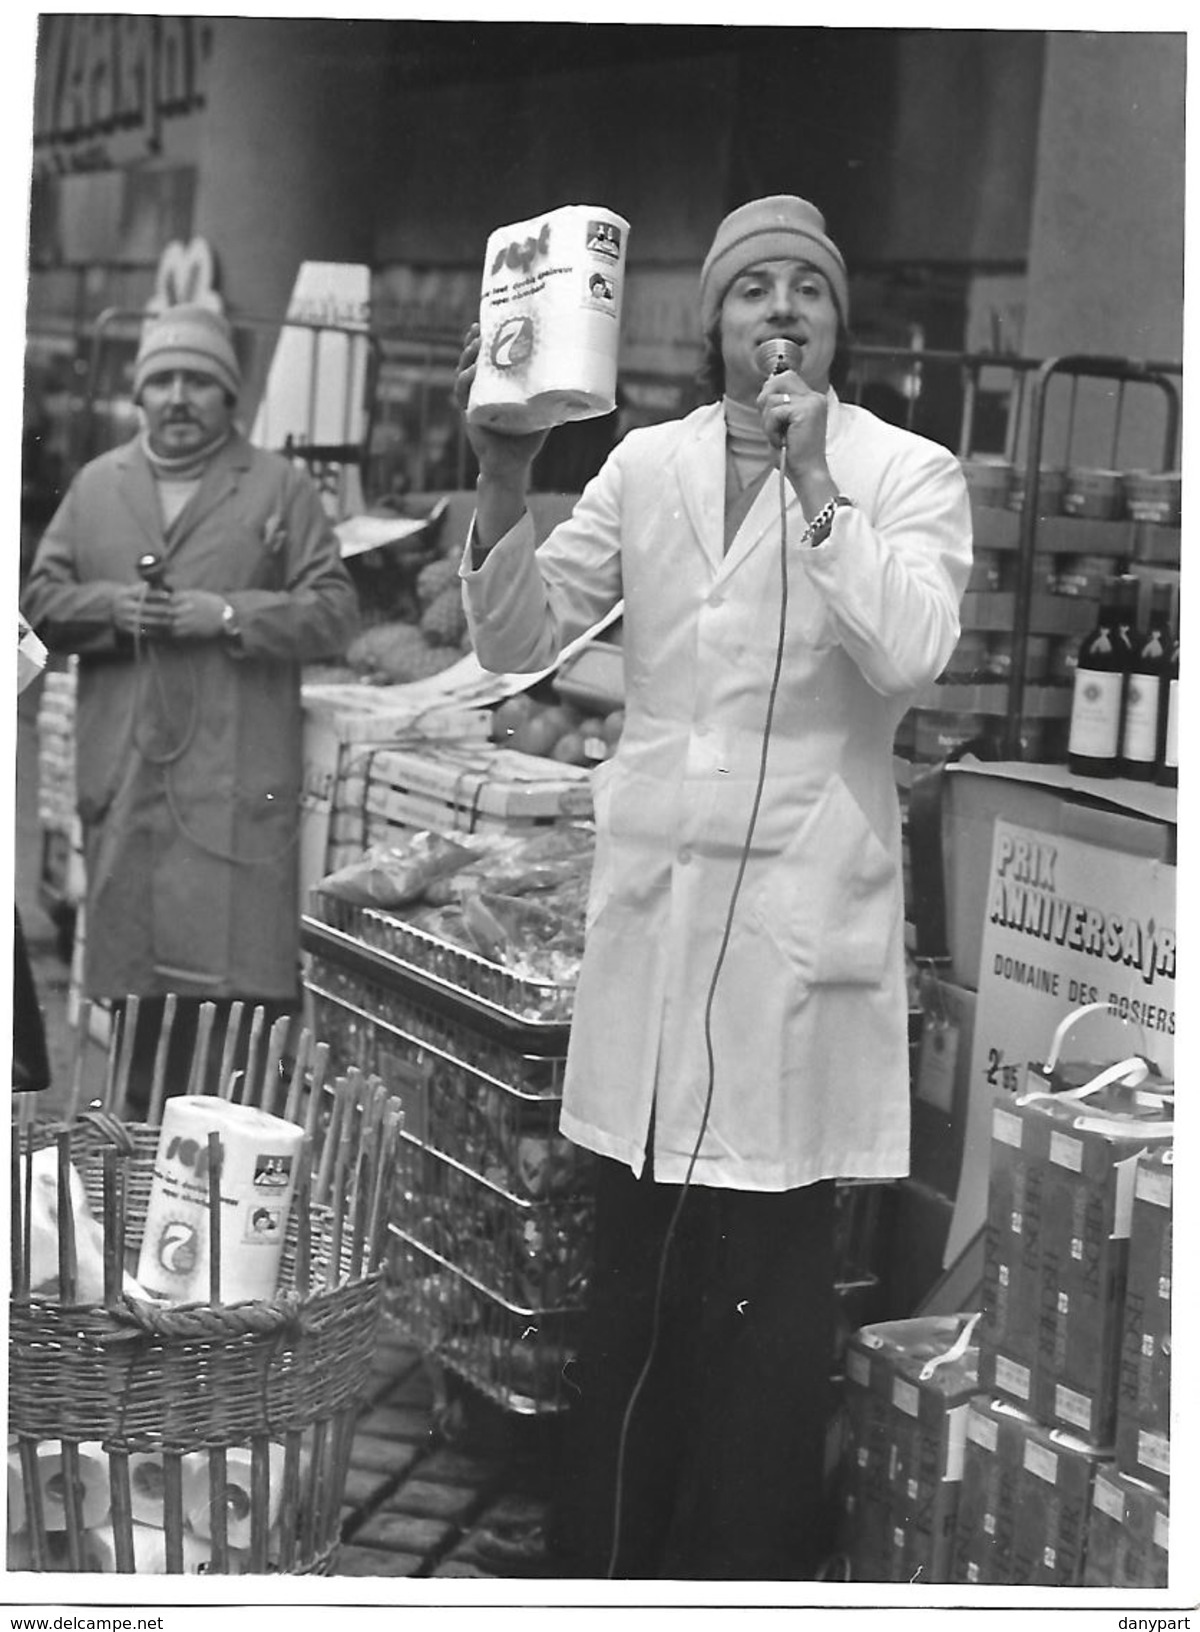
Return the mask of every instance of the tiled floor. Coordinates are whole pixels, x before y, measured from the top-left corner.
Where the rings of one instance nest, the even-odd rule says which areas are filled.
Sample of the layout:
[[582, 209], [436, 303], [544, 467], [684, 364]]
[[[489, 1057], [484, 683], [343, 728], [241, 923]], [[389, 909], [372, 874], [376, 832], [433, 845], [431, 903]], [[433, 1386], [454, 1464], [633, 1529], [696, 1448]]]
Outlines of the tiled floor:
[[363, 1414], [354, 1443], [344, 1499], [343, 1545], [336, 1574], [349, 1576], [543, 1578], [556, 1573], [544, 1546], [544, 1525], [558, 1422], [551, 1418], [526, 1419], [506, 1415], [434, 1373], [415, 1350], [386, 1340], [380, 1347], [369, 1407]]

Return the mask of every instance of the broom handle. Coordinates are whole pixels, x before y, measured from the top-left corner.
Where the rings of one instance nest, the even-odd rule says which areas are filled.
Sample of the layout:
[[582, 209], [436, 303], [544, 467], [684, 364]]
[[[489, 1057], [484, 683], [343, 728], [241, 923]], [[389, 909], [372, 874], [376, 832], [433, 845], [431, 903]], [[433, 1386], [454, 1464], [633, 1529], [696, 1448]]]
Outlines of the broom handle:
[[59, 1302], [66, 1307], [76, 1302], [76, 1269], [77, 1265], [75, 1223], [71, 1190], [70, 1132], [64, 1130], [56, 1133], [57, 1173], [57, 1217], [59, 1292]]
[[215, 1003], [206, 1002], [201, 1005], [199, 1013], [196, 1043], [188, 1083], [188, 1093], [204, 1094], [213, 1024], [216, 1010]]
[[232, 1076], [237, 1040], [240, 1034], [244, 1007], [243, 1000], [235, 1000], [231, 1005], [227, 1018], [218, 1081], [218, 1095], [223, 1099], [229, 1100], [232, 1095]]
[[315, 1140], [315, 1136], [319, 1105], [322, 1097], [330, 1050], [328, 1042], [319, 1042], [313, 1052], [313, 1061], [311, 1073], [310, 1096], [305, 1121], [305, 1132], [308, 1137]]
[[285, 1120], [298, 1123], [300, 1115], [300, 1104], [311, 1045], [311, 1037], [307, 1028], [303, 1028], [298, 1039], [289, 1090], [283, 1115]]
[[119, 1057], [113, 1103], [104, 1107], [120, 1118], [124, 1115], [132, 1059], [140, 1009], [140, 998], [136, 993], [128, 997], [120, 1032]]
[[221, 1200], [220, 1189], [221, 1167], [221, 1143], [219, 1134], [214, 1130], [209, 1133], [207, 1141], [208, 1168], [209, 1250], [209, 1276], [210, 1302], [215, 1305], [221, 1303]]
[[275, 1102], [279, 1085], [279, 1071], [286, 1035], [290, 1025], [290, 1017], [284, 1015], [277, 1018], [271, 1028], [268, 1040], [266, 1059], [262, 1076], [259, 1100], [260, 1109], [269, 1114], [274, 1114]]
[[176, 993], [169, 993], [165, 998], [162, 1022], [156, 1049], [148, 1114], [149, 1125], [160, 1126], [164, 1100], [166, 1096], [166, 1073], [170, 1042], [176, 1016], [177, 998]]
[[81, 997], [79, 1004], [74, 1035], [69, 1093], [65, 1112], [67, 1121], [73, 1121], [78, 1114], [81, 1100], [85, 1057], [90, 1034], [91, 1000], [86, 997]]
[[265, 1021], [265, 1013], [262, 1005], [257, 1005], [252, 1014], [248, 1045], [242, 1083], [241, 1103], [249, 1105], [254, 1103], [254, 1082], [259, 1044]]
[[333, 1105], [322, 1149], [313, 1199], [322, 1204], [326, 1202], [333, 1168], [347, 1088], [347, 1078], [337, 1078], [334, 1086]]

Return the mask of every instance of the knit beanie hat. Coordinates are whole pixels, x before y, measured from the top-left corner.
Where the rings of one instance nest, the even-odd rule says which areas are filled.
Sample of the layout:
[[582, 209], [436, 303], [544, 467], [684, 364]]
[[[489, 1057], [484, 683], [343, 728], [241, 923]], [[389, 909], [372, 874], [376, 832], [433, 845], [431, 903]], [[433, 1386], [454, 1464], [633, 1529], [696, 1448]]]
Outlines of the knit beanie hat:
[[233, 343], [232, 331], [225, 317], [209, 308], [196, 304], [181, 304], [169, 307], [154, 316], [144, 328], [134, 367], [133, 396], [138, 401], [147, 379], [157, 373], [181, 369], [205, 374], [215, 379], [234, 397], [241, 393], [241, 374]]
[[702, 331], [708, 333], [717, 317], [723, 297], [738, 274], [759, 262], [777, 259], [801, 259], [809, 262], [828, 279], [843, 325], [849, 320], [848, 278], [842, 254], [826, 233], [823, 215], [812, 203], [793, 195], [777, 195], [751, 201], [733, 210], [719, 225], [701, 270], [700, 285]]

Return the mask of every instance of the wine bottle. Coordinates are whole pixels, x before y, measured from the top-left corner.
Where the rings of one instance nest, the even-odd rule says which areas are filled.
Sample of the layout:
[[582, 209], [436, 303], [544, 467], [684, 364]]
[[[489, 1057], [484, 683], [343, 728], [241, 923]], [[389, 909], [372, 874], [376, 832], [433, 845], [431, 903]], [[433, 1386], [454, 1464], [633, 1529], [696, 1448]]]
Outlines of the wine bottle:
[[1178, 701], [1179, 635], [1177, 630], [1169, 658], [1162, 693], [1162, 746], [1157, 781], [1163, 785], [1173, 787], [1178, 785]]
[[1128, 591], [1120, 578], [1111, 577], [1103, 583], [1096, 625], [1080, 644], [1074, 678], [1068, 745], [1068, 766], [1074, 774], [1109, 778], [1117, 774], [1120, 761], [1120, 740], [1125, 689], [1133, 651], [1129, 630]]
[[1172, 644], [1170, 624], [1172, 589], [1170, 583], [1161, 580], [1152, 583], [1148, 627], [1139, 642], [1132, 661], [1126, 695], [1121, 754], [1121, 775], [1145, 781], [1154, 780], [1159, 766], [1161, 745], [1162, 694], [1166, 684]]

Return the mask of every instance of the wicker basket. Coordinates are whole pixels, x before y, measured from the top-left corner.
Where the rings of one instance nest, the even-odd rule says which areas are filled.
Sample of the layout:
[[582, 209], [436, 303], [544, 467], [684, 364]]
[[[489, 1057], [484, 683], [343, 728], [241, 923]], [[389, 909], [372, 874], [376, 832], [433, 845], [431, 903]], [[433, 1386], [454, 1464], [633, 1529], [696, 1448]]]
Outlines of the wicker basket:
[[[160, 1128], [91, 1112], [66, 1125], [14, 1128], [13, 1196], [28, 1195], [34, 1148], [57, 1146], [60, 1216], [69, 1215], [68, 1162], [82, 1180], [93, 1216], [104, 1221], [105, 1297], [85, 1305], [30, 1293], [27, 1252], [28, 1218], [14, 1199], [9, 1392], [9, 1568], [42, 1571], [113, 1570], [124, 1573], [329, 1573], [336, 1563], [344, 1486], [353, 1434], [374, 1356], [381, 1316], [386, 1232], [399, 1122], [381, 1085], [355, 1073], [335, 1085], [332, 1116], [311, 1117], [276, 1292], [270, 1300], [162, 1306], [126, 1296], [120, 1272], [140, 1246]], [[60, 1286], [69, 1290], [73, 1227], [59, 1229]]]

